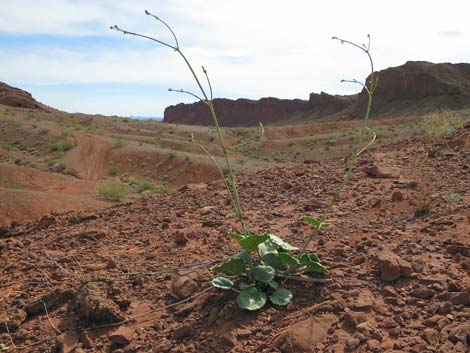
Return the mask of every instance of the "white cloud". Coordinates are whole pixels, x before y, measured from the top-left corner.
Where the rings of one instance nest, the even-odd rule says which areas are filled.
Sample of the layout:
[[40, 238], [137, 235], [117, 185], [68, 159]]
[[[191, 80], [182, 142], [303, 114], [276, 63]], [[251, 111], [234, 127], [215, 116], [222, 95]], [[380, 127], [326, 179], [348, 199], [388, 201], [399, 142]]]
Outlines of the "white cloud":
[[[343, 78], [362, 78], [369, 73], [367, 58], [353, 48], [343, 47], [330, 39], [334, 35], [357, 41], [365, 40], [367, 32], [372, 34], [372, 49], [377, 69], [400, 65], [409, 60], [425, 60], [437, 62], [470, 61], [466, 33], [470, 33], [467, 15], [470, 9], [470, 3], [457, 0], [448, 0], [444, 7], [441, 1], [414, 2], [399, 0], [390, 3], [367, 0], [358, 2], [344, 1], [315, 2], [310, 0], [284, 1], [277, 0], [239, 1], [217, 0], [194, 1], [186, 0], [144, 1], [140, 0], [100, 1], [45, 0], [40, 2], [29, 0], [1, 0], [0, 31], [9, 33], [75, 36], [89, 35], [120, 39], [125, 49], [94, 46], [93, 50], [51, 47], [48, 43], [42, 43], [27, 52], [17, 48], [0, 48], [0, 66], [3, 70], [1, 80], [31, 84], [92, 83], [106, 82], [125, 83], [159, 83], [173, 87], [194, 89], [194, 83], [180, 58], [166, 48], [139, 46], [136, 38], [120, 37], [118, 33], [109, 31], [106, 26], [117, 24], [124, 28], [140, 31], [166, 39], [171, 38], [162, 26], [143, 14], [144, 9], [154, 11], [172, 24], [187, 54], [197, 70], [202, 63], [209, 69], [216, 93], [220, 95], [257, 97], [268, 96], [307, 98], [310, 92], [322, 90], [335, 93], [345, 93], [358, 89], [338, 82]], [[151, 103], [161, 107], [168, 102], [167, 97], [156, 97]], [[108, 102], [96, 101], [97, 111]], [[175, 104], [180, 98], [170, 96]], [[123, 110], [116, 105], [116, 113]]]

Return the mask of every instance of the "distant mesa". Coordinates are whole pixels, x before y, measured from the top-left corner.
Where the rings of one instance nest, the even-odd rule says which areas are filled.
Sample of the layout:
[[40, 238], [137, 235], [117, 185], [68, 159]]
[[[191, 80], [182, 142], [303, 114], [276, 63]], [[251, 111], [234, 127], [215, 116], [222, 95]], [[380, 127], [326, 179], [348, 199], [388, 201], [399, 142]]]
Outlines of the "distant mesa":
[[14, 87], [12, 87], [0, 81], [0, 104], [5, 105], [11, 107], [31, 109], [41, 110], [46, 111], [51, 111], [52, 109], [43, 104], [40, 103], [35, 100], [30, 93]]
[[[421, 61], [410, 61], [401, 66], [386, 69], [378, 72], [379, 79], [373, 107], [373, 113], [382, 115], [423, 114], [440, 109], [459, 109], [470, 105], [470, 64], [465, 63], [457, 64], [444, 63], [438, 64]], [[286, 123], [294, 121], [309, 121], [327, 117], [338, 118], [359, 118], [363, 113], [367, 105], [367, 93], [364, 89], [361, 93], [348, 96], [331, 95], [323, 92], [319, 94], [311, 93], [309, 100], [266, 98], [258, 100], [241, 99], [233, 100], [223, 98], [214, 100], [214, 104], [222, 126], [245, 126], [256, 125], [260, 122], [265, 123]], [[206, 105], [200, 102], [190, 104], [180, 104], [167, 107], [164, 113], [164, 122], [197, 125], [212, 125], [212, 119]]]

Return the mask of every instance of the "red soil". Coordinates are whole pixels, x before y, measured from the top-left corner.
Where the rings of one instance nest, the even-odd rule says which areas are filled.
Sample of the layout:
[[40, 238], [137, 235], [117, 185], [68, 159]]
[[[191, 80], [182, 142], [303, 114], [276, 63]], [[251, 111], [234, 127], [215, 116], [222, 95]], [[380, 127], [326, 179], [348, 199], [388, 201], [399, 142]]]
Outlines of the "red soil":
[[[233, 301], [236, 294], [212, 290], [184, 304], [168, 308], [180, 291], [194, 292], [208, 287], [213, 274], [203, 268], [184, 275], [173, 273], [130, 275], [125, 273], [157, 271], [225, 258], [239, 251], [237, 244], [227, 234], [238, 227], [234, 220], [225, 216], [232, 211], [221, 183], [191, 185], [169, 195], [147, 198], [94, 213], [57, 215], [43, 220], [0, 229], [0, 312], [7, 316], [10, 333], [0, 334], [0, 343], [5, 347], [17, 346], [25, 352], [45, 352], [57, 347], [80, 345], [74, 352], [390, 352], [464, 352], [470, 349], [470, 244], [468, 233], [470, 223], [469, 174], [470, 130], [464, 129], [451, 139], [437, 143], [411, 141], [361, 154], [358, 170], [327, 220], [333, 224], [316, 239], [310, 247], [330, 270], [331, 284], [313, 285], [292, 281], [284, 284], [294, 291], [294, 301], [285, 308], [270, 306], [253, 314], [239, 310]], [[302, 219], [304, 215], [318, 216], [338, 186], [344, 173], [344, 160], [272, 168], [239, 179], [240, 193], [251, 232], [273, 232], [299, 247], [310, 230]], [[136, 314], [143, 315], [110, 327], [82, 331], [99, 318], [105, 322], [128, 318]], [[423, 217], [414, 216], [420, 201], [429, 197], [429, 213]], [[361, 169], [372, 164], [378, 165], [375, 175], [386, 173], [388, 178], [369, 177]], [[464, 199], [456, 202], [443, 200], [450, 193], [459, 193]], [[45, 314], [43, 302], [47, 303], [49, 316]], [[87, 301], [95, 306], [88, 312]]]

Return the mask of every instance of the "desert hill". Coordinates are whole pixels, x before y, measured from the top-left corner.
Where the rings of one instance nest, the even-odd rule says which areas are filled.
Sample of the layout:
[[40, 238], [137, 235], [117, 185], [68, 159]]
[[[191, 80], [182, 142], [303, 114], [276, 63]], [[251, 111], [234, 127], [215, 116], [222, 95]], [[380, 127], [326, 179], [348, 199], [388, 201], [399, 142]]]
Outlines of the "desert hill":
[[[0, 83], [0, 200], [0, 226], [39, 218], [50, 213], [102, 208], [121, 201], [129, 201], [144, 195], [167, 193], [189, 183], [209, 182], [220, 177], [217, 170], [200, 147], [192, 142], [191, 135], [222, 163], [223, 159], [214, 128], [206, 126], [184, 125], [153, 121], [139, 121], [126, 118], [61, 112], [38, 102], [29, 93]], [[309, 101], [266, 99], [259, 102], [241, 101], [252, 108], [250, 119], [264, 116], [267, 120], [277, 110], [282, 109], [288, 115], [294, 114], [298, 119], [287, 125], [283, 119], [275, 125], [266, 125], [262, 141], [258, 127], [241, 127], [223, 128], [233, 167], [237, 173], [251, 174], [271, 166], [284, 166], [346, 157], [350, 152], [361, 126], [361, 121], [356, 119], [342, 121], [334, 117], [354, 108], [360, 98], [323, 94], [311, 94]], [[432, 131], [459, 124], [470, 116], [467, 109], [457, 111], [421, 115], [409, 113], [383, 119], [374, 116], [370, 123], [378, 136], [377, 147], [428, 135]], [[228, 112], [238, 109], [239, 101], [227, 101]], [[312, 121], [304, 120], [305, 116], [299, 109], [305, 109], [316, 116]], [[448, 82], [459, 81], [449, 74]], [[466, 97], [468, 91], [463, 91], [457, 97]], [[385, 96], [377, 91], [378, 102]], [[182, 106], [190, 110], [191, 106]]]
[[[470, 105], [470, 64], [465, 63], [457, 64], [444, 63], [438, 64], [422, 61], [416, 62], [410, 61], [401, 66], [386, 69], [378, 72], [379, 82], [375, 97], [373, 112], [384, 116], [397, 115], [423, 114], [436, 110], [459, 109]], [[215, 105], [222, 126], [243, 126], [256, 125], [260, 122], [265, 124], [272, 123], [290, 123], [294, 121], [314, 121], [320, 118], [355, 118], [360, 117], [367, 103], [367, 94], [364, 89], [360, 94], [348, 96], [334, 96], [323, 92], [319, 94], [311, 93], [308, 101], [298, 99], [292, 100], [272, 98], [263, 98], [257, 101], [245, 99], [232, 100], [226, 99], [215, 99]], [[168, 107], [165, 111], [164, 122], [173, 123], [204, 125], [212, 125], [212, 120], [204, 104], [198, 102], [191, 104], [180, 104]]]

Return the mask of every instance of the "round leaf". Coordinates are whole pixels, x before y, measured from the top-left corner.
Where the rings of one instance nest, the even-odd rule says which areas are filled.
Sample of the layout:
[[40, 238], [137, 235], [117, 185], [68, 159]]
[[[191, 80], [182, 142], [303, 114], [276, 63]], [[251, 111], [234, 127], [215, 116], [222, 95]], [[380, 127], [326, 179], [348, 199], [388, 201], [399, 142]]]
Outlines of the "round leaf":
[[233, 288], [233, 284], [234, 284], [231, 280], [223, 277], [217, 277], [212, 280], [212, 285], [215, 287], [226, 290], [229, 290]]
[[297, 259], [286, 253], [282, 253], [280, 254], [279, 255], [280, 261], [281, 261], [283, 265], [294, 266], [298, 265], [299, 263], [299, 261]]
[[307, 266], [300, 272], [307, 273], [313, 272], [316, 273], [320, 273], [325, 274], [323, 273], [328, 273], [328, 270], [324, 266], [319, 263], [315, 262], [310, 262], [308, 263], [302, 264]]
[[277, 249], [271, 241], [268, 240], [258, 245], [258, 252], [260, 257], [263, 257], [268, 254], [272, 254], [277, 255], [278, 253]]
[[255, 267], [254, 267], [252, 271], [253, 278], [258, 281], [267, 283], [273, 279], [274, 279], [275, 275], [276, 272], [274, 268], [270, 266], [259, 265]]
[[242, 275], [244, 272], [246, 268], [246, 263], [242, 260], [238, 258], [233, 258], [220, 265], [221, 266], [216, 266], [211, 269], [213, 272], [222, 273], [228, 275]]
[[270, 241], [276, 246], [281, 249], [285, 251], [291, 251], [298, 250], [298, 248], [291, 245], [279, 237], [273, 234], [269, 234]]
[[273, 304], [282, 306], [286, 305], [291, 301], [293, 297], [293, 293], [289, 290], [284, 288], [279, 288], [274, 291], [272, 295], [270, 295], [270, 299]]
[[317, 255], [313, 253], [309, 253], [311, 254], [303, 254], [300, 258], [299, 260], [301, 264], [302, 263], [315, 262], [319, 263], [320, 261]]
[[274, 269], [281, 270], [283, 265], [279, 255], [272, 254], [268, 254], [262, 258], [262, 262], [263, 264], [274, 268]]
[[236, 300], [236, 301], [240, 308], [250, 310], [250, 311], [257, 310], [263, 307], [267, 303], [267, 298], [265, 294], [254, 287], [251, 287], [242, 291], [241, 291]]
[[258, 249], [258, 245], [264, 242], [268, 239], [269, 239], [269, 236], [265, 234], [261, 235], [254, 235], [248, 236], [238, 241], [243, 249], [248, 252], [257, 250]]

